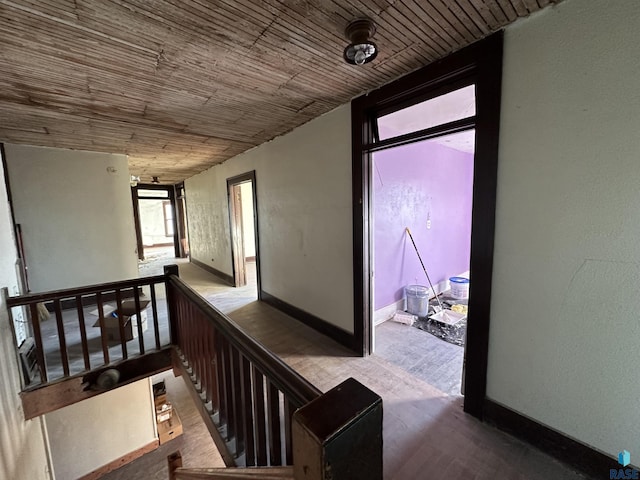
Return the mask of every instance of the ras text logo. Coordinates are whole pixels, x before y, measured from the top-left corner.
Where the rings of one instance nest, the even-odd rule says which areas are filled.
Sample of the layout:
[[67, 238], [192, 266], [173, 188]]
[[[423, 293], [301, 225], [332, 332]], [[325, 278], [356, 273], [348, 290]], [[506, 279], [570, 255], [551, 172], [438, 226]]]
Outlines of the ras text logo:
[[[633, 480], [640, 480], [640, 471], [636, 469], [632, 468], [621, 468], [617, 469], [610, 469], [610, 479]], [[618, 462], [622, 467], [626, 467], [631, 463], [630, 456], [630, 452], [623, 450], [618, 455]]]

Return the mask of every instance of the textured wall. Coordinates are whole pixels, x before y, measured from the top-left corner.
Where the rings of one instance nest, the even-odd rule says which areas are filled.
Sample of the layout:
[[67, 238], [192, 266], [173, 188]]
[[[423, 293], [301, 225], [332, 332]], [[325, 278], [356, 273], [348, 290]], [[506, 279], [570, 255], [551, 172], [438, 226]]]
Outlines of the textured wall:
[[263, 290], [349, 332], [353, 332], [352, 238], [350, 108], [345, 105], [298, 128], [286, 135], [253, 149], [186, 181], [186, 188], [192, 257], [228, 274], [232, 274], [226, 178], [256, 169], [262, 282]]
[[138, 276], [135, 233], [129, 183], [129, 175], [126, 156], [16, 145], [5, 145], [17, 221], [22, 227], [31, 290], [36, 292], [132, 278]]
[[56, 479], [76, 479], [125, 455], [149, 444], [155, 440], [153, 400], [150, 385], [151, 379], [146, 379], [113, 390], [45, 415], [51, 445], [52, 461]]
[[430, 278], [434, 285], [469, 270], [473, 176], [473, 154], [459, 151], [438, 144], [433, 141], [426, 141], [382, 151], [374, 154], [375, 169], [373, 173], [374, 195], [374, 240], [375, 310], [394, 303], [403, 297], [404, 286], [415, 283], [428, 286], [428, 282], [410, 239], [405, 232], [406, 227], [410, 228]]
[[624, 448], [640, 456], [640, 385], [636, 369], [640, 362], [640, 298], [637, 291], [640, 279], [640, 135], [640, 105], [638, 45], [640, 26], [640, 2], [624, 0], [567, 0], [506, 30], [498, 188], [498, 199], [488, 381], [488, 395], [495, 400], [614, 456]]
[[[37, 480], [50, 478], [48, 470], [44, 439], [40, 419], [25, 421], [19, 396], [20, 384], [19, 372], [6, 307], [0, 299], [0, 479], [30, 479]], [[0, 288], [8, 287], [10, 294], [15, 294], [14, 287], [18, 287], [15, 266], [16, 252], [6, 193], [4, 186], [4, 174], [0, 167]]]

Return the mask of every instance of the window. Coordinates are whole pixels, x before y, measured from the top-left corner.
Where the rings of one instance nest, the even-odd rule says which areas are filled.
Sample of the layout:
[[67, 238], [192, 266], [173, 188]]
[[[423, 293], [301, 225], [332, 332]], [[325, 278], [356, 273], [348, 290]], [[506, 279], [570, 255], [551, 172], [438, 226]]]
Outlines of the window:
[[168, 190], [162, 189], [138, 189], [137, 192], [138, 197], [144, 197], [165, 198], [169, 198], [169, 194]]
[[170, 201], [164, 201], [163, 204], [164, 223], [165, 229], [165, 236], [170, 237], [174, 236], [174, 220], [173, 209]]
[[377, 119], [378, 136], [380, 141], [421, 131], [458, 120], [467, 119], [475, 116], [475, 85], [470, 85], [459, 89], [413, 105], [379, 117]]

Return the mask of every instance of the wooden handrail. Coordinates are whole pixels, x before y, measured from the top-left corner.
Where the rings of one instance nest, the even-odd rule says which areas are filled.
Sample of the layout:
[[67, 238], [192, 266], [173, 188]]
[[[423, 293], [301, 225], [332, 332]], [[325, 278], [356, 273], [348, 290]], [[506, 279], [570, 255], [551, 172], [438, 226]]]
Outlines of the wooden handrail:
[[173, 274], [170, 278], [171, 285], [177, 289], [204, 314], [220, 333], [253, 363], [260, 366], [262, 371], [278, 389], [288, 394], [292, 400], [301, 405], [305, 404], [320, 396], [322, 392], [270, 351], [262, 344], [252, 337], [235, 322], [207, 301], [181, 279]]
[[251, 337], [238, 325], [208, 302], [175, 275], [170, 275], [167, 292], [174, 318], [172, 322], [173, 343], [178, 348], [179, 360], [176, 369], [183, 371], [192, 381], [194, 398], [199, 404], [201, 396], [211, 404], [211, 409], [200, 411], [227, 466], [272, 466], [291, 465], [293, 460], [292, 435], [292, 418], [295, 410], [320, 396], [319, 390], [256, 340]]
[[381, 398], [352, 377], [296, 411], [293, 417], [293, 439], [294, 461], [293, 467], [226, 468], [183, 468], [181, 453], [177, 451], [168, 457], [169, 480], [251, 480], [256, 478], [279, 480], [325, 480], [329, 478], [353, 480], [383, 480], [382, 421], [383, 415]]
[[143, 286], [153, 283], [160, 283], [165, 281], [165, 275], [158, 275], [156, 276], [151, 276], [93, 285], [73, 288], [50, 291], [40, 293], [28, 294], [15, 297], [8, 297], [7, 302], [8, 307], [27, 305], [34, 303], [40, 303], [60, 299], [72, 298], [81, 295], [86, 295], [101, 292], [101, 293]]
[[[23, 379], [23, 391], [30, 389], [36, 384], [43, 385], [101, 368], [129, 357], [143, 355], [149, 351], [158, 351], [169, 344], [161, 342], [158, 310], [155, 289], [158, 284], [166, 284], [168, 276], [165, 274], [32, 294], [6, 298], [6, 303], [12, 326], [12, 308], [26, 307], [29, 315], [29, 335], [33, 337], [34, 352], [20, 352], [25, 358], [27, 354], [34, 358], [37, 372], [26, 372]], [[132, 314], [123, 309], [124, 298], [132, 298], [134, 315], [142, 317], [141, 287], [150, 287], [152, 321], [155, 337], [154, 347], [145, 344], [142, 318], [138, 318], [136, 327], [132, 325], [133, 321], [128, 319]], [[86, 306], [95, 304], [98, 312], [95, 326], [100, 327], [99, 348], [91, 345], [84, 310]], [[39, 317], [47, 304], [55, 329], [46, 326]], [[115, 303], [115, 317], [105, 316], [104, 304], [108, 301]], [[72, 356], [71, 341], [76, 341], [81, 347], [80, 357]], [[45, 342], [45, 333], [49, 330], [48, 335], [54, 335], [58, 343]], [[119, 345], [121, 354], [113, 349], [114, 345]], [[81, 366], [77, 364], [79, 359], [83, 360]], [[137, 336], [137, 341], [132, 341]]]

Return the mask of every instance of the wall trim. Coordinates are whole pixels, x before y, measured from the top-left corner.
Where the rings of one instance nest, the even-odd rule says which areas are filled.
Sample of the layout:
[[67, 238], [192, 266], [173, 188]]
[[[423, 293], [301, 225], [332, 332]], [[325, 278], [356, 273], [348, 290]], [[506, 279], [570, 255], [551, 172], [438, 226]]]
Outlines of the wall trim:
[[401, 299], [393, 303], [383, 307], [373, 312], [373, 320], [374, 326], [377, 326], [392, 318], [396, 311], [405, 311], [405, 298], [401, 298]]
[[214, 275], [223, 280], [230, 285], [234, 287], [234, 281], [232, 276], [224, 273], [211, 266], [204, 263], [192, 257], [190, 258], [190, 262]]
[[96, 480], [110, 472], [130, 463], [140, 457], [158, 448], [160, 440], [156, 439], [154, 441], [118, 458], [115, 460], [79, 478], [79, 480]]
[[282, 300], [262, 290], [260, 293], [260, 299], [264, 302], [323, 334], [349, 349], [354, 350], [356, 340], [354, 335], [330, 323]]
[[609, 470], [621, 468], [615, 459], [601, 452], [540, 423], [496, 402], [486, 398], [484, 404], [484, 421], [516, 437], [525, 441], [562, 462], [595, 478], [609, 478]]

